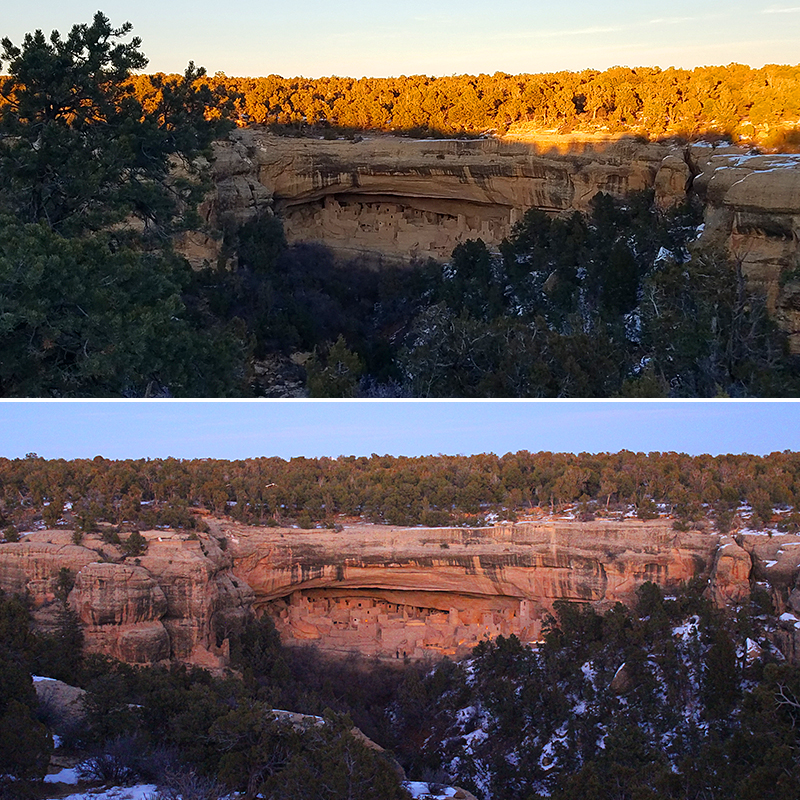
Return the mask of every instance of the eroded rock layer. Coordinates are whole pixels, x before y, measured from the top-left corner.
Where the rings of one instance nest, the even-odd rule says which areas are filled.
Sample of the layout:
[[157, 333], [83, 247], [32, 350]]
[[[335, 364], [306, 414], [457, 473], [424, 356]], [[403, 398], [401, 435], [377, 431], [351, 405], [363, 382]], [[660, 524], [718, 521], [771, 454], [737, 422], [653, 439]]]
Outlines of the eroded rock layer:
[[600, 190], [617, 196], [652, 187], [668, 148], [623, 140], [586, 144], [576, 143], [562, 151], [550, 143], [542, 147], [526, 142], [491, 139], [461, 140], [417, 140], [387, 136], [332, 141], [276, 137], [251, 128], [234, 132], [229, 141], [217, 146], [217, 215], [241, 221], [261, 207], [273, 209], [282, 217], [289, 241], [319, 241], [346, 257], [366, 255], [402, 260], [449, 257], [455, 245], [467, 239], [482, 238], [488, 245], [498, 245], [525, 211], [534, 207], [553, 212], [588, 209], [591, 198]]
[[[643, 142], [625, 137], [595, 137], [587, 141], [568, 136], [462, 140], [418, 140], [378, 135], [352, 141], [278, 137], [257, 129], [239, 129], [216, 147], [215, 190], [203, 207], [208, 222], [220, 228], [235, 226], [260, 214], [279, 213], [290, 242], [321, 242], [345, 258], [364, 256], [374, 261], [448, 260], [456, 244], [480, 237], [488, 246], [497, 246], [529, 208], [538, 208], [554, 214], [588, 210], [591, 199], [600, 191], [621, 197], [633, 191], [652, 189], [662, 209], [695, 195], [705, 203], [705, 225], [700, 241], [724, 247], [741, 266], [746, 277], [766, 296], [769, 308], [781, 327], [789, 333], [793, 350], [800, 353], [800, 283], [791, 273], [800, 266], [800, 156], [750, 154], [742, 148]], [[186, 251], [195, 261], [214, 260], [218, 254], [214, 241], [186, 242]]]
[[63, 596], [65, 574], [73, 584], [66, 601], [83, 624], [86, 648], [91, 652], [101, 652], [130, 663], [149, 664], [172, 661], [182, 661], [215, 668], [225, 664], [227, 656], [226, 637], [251, 611], [253, 598], [247, 584], [240, 585], [231, 572], [231, 561], [220, 549], [217, 540], [205, 534], [202, 538], [177, 531], [152, 531], [143, 533], [148, 542], [147, 552], [137, 558], [124, 558], [120, 549], [93, 535], [85, 535], [80, 545], [73, 544], [71, 531], [48, 531], [29, 534], [20, 542], [0, 545], [0, 590], [26, 594], [32, 599], [36, 620], [45, 627], [53, 627]]
[[[636, 589], [648, 579], [668, 589], [699, 575], [710, 575], [715, 563], [718, 537], [695, 533], [676, 533], [668, 522], [576, 523], [566, 521], [544, 524], [512, 524], [483, 529], [423, 529], [357, 525], [336, 533], [327, 531], [293, 532], [264, 545], [260, 535], [244, 529], [227, 529], [237, 572], [254, 589], [257, 611], [271, 615], [287, 644], [314, 641], [320, 648], [338, 652], [354, 651], [389, 658], [460, 655], [485, 637], [514, 634], [526, 642], [540, 638], [543, 618], [550, 613], [556, 600], [587, 601], [600, 608], [635, 599]], [[749, 591], [747, 575], [743, 591]]]
[[485, 529], [407, 528], [358, 524], [336, 531], [246, 527], [228, 520], [209, 519], [210, 533], [198, 534], [165, 530], [143, 532], [149, 547], [139, 558], [124, 557], [119, 548], [89, 534], [76, 546], [69, 531], [42, 531], [24, 536], [19, 543], [0, 544], [0, 589], [30, 595], [39, 624], [52, 625], [63, 598], [65, 572], [75, 580], [67, 600], [84, 626], [87, 649], [139, 664], [179, 661], [217, 668], [227, 664], [226, 640], [252, 614], [271, 616], [287, 644], [313, 643], [331, 653], [357, 652], [386, 659], [424, 658], [463, 654], [484, 637], [514, 634], [524, 641], [537, 641], [556, 600], [588, 602], [601, 611], [618, 602], [631, 604], [641, 583], [652, 580], [667, 592], [697, 576], [707, 581], [707, 594], [718, 606], [733, 606], [746, 600], [754, 586], [762, 587], [778, 615], [781, 648], [792, 658], [800, 658], [800, 535], [746, 531], [732, 535], [674, 531], [669, 519], [581, 522], [558, 520], [499, 525]]

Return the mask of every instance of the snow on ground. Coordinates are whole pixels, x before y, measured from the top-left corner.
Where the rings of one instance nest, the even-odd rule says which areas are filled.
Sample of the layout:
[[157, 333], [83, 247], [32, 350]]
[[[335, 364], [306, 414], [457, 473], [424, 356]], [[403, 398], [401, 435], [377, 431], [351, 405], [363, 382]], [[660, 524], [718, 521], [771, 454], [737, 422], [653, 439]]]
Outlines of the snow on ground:
[[147, 800], [155, 794], [157, 787], [151, 784], [140, 784], [129, 787], [117, 787], [88, 790], [61, 798], [59, 800]]
[[53, 681], [57, 680], [49, 677], [47, 677], [46, 677], [34, 675], [32, 677], [31, 675], [33, 683], [34, 682], [49, 681]]
[[444, 800], [444, 798], [449, 798], [454, 797], [456, 793], [456, 789], [449, 787], [443, 787], [432, 789], [428, 783], [412, 781], [407, 781], [402, 784], [409, 792], [413, 798], [421, 800], [424, 798], [426, 800]]
[[474, 706], [469, 706], [460, 709], [457, 711], [456, 718], [459, 723], [464, 724], [470, 721], [477, 716], [477, 708]]
[[472, 753], [474, 752], [474, 746], [483, 742], [488, 738], [488, 734], [483, 728], [477, 728], [477, 729], [469, 733], [463, 735], [466, 751]]
[[63, 768], [57, 773], [45, 775], [44, 783], [62, 783], [72, 785], [78, 784], [78, 777], [76, 768]]
[[699, 622], [699, 617], [695, 615], [681, 625], [672, 629], [673, 636], [677, 636], [684, 640], [696, 636]]
[[581, 671], [585, 678], [593, 688], [596, 688], [597, 671], [590, 660], [581, 666]]

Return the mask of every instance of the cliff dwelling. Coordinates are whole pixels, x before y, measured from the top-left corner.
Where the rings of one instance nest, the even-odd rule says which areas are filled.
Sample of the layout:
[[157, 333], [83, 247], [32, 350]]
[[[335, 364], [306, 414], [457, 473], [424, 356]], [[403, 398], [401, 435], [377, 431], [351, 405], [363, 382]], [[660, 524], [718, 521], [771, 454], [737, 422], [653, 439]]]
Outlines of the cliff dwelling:
[[317, 644], [322, 650], [343, 654], [355, 651], [366, 655], [389, 659], [456, 657], [468, 653], [481, 639], [515, 635], [524, 642], [537, 641], [541, 635], [541, 613], [530, 600], [503, 596], [483, 597], [445, 592], [390, 591], [377, 589], [309, 589], [296, 591], [267, 605], [263, 611], [272, 617], [285, 644]]
[[308, 203], [285, 206], [280, 210], [287, 236], [292, 241], [308, 240], [309, 231], [320, 232], [320, 242], [336, 241], [339, 255], [350, 256], [371, 253], [378, 257], [401, 260], [434, 257], [446, 259], [467, 234], [480, 238], [492, 245], [499, 244], [520, 216], [516, 209], [504, 206], [456, 201], [385, 195], [340, 194], [327, 196]]

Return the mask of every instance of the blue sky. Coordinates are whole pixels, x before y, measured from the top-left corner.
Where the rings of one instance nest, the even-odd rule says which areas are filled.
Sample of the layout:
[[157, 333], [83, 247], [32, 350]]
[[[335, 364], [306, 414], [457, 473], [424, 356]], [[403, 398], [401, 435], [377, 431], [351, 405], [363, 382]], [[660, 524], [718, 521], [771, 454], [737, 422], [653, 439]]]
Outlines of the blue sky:
[[207, 457], [232, 459], [262, 456], [324, 456], [385, 454], [398, 455], [503, 453], [522, 450], [563, 452], [670, 451], [711, 454], [748, 452], [757, 454], [800, 449], [800, 404], [792, 402], [662, 402], [622, 401], [368, 402], [270, 401], [252, 402], [74, 402], [0, 401], [0, 457], [19, 458], [32, 451], [47, 458], [91, 458], [98, 454], [108, 458]]
[[[542, 2], [538, 0], [424, 0], [398, 0], [392, 3], [369, 0], [309, 0], [293, 3], [274, 0], [214, 0], [140, 0], [135, 4], [106, 0], [101, 9], [115, 23], [131, 20], [151, 61], [150, 71], [182, 71], [190, 60], [229, 75], [379, 76], [422, 73], [440, 75], [502, 71], [512, 73], [646, 65], [688, 67], [736, 62], [759, 66], [768, 63], [797, 63], [800, 37], [800, 0], [730, 1], [712, 0], [639, 0]], [[89, 21], [99, 5], [97, 0], [37, 0], [31, 3], [6, 3], [0, 16], [0, 33], [18, 43], [26, 31], [37, 28], [66, 30], [75, 22]]]

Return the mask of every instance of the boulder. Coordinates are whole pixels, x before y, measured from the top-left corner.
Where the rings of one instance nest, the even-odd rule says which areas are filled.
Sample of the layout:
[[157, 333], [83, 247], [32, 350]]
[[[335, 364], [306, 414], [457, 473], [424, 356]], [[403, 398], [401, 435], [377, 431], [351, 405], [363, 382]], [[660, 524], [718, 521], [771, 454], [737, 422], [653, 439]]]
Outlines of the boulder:
[[685, 202], [692, 179], [692, 171], [683, 154], [671, 153], [664, 157], [656, 175], [654, 185], [656, 205], [663, 210]]
[[741, 603], [750, 596], [750, 578], [752, 567], [752, 561], [750, 555], [731, 536], [723, 536], [720, 540], [714, 559], [708, 593], [713, 602], [719, 606]]

